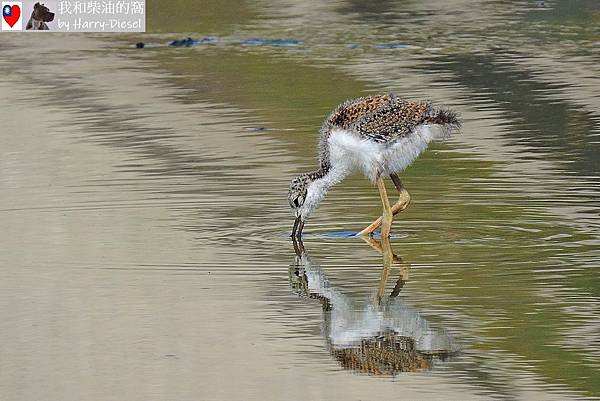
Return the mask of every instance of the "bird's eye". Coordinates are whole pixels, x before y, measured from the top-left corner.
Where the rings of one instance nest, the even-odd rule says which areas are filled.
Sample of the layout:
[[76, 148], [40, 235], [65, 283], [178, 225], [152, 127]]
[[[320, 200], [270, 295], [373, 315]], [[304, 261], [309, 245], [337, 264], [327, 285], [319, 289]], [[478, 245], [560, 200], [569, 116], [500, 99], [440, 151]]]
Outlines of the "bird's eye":
[[300, 205], [299, 198], [295, 198], [293, 202], [296, 207], [300, 207]]

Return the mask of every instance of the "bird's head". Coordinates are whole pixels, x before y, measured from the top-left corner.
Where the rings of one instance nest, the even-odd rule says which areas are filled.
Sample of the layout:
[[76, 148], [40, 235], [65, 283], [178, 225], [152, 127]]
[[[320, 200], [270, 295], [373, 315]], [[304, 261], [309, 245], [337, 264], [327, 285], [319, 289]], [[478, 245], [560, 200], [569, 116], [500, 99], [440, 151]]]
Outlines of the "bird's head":
[[291, 181], [288, 194], [288, 201], [296, 218], [293, 231], [291, 236], [300, 236], [305, 222], [324, 197], [327, 190], [327, 186], [322, 177], [314, 173], [307, 173], [296, 177]]
[[301, 216], [305, 202], [307, 198], [309, 185], [314, 181], [311, 178], [310, 174], [302, 174], [292, 180], [289, 187], [288, 198], [289, 204], [297, 218], [298, 217]]

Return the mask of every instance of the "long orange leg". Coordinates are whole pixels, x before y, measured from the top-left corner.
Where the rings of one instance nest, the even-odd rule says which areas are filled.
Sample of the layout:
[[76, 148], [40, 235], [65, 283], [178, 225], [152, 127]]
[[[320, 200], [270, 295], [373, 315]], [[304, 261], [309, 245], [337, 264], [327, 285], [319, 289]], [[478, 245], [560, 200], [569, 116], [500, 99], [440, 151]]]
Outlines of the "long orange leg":
[[390, 233], [393, 215], [387, 194], [384, 181], [382, 176], [378, 176], [377, 183], [380, 194], [381, 199], [383, 208], [382, 216], [381, 231], [381, 238], [388, 238]]
[[380, 242], [371, 237], [362, 237], [362, 239], [374, 249], [381, 253], [383, 257], [383, 267], [380, 278], [376, 299], [378, 305], [381, 305], [390, 271], [392, 267], [400, 269], [400, 274], [390, 295], [390, 297], [394, 297], [398, 296], [402, 288], [408, 279], [410, 264], [405, 262], [393, 252], [389, 238], [382, 238]]
[[[399, 213], [406, 209], [410, 203], [411, 197], [409, 193], [403, 185], [398, 175], [394, 174], [390, 174], [390, 178], [391, 178], [399, 194], [398, 201], [391, 207], [392, 215], [394, 216]], [[364, 229], [357, 234], [361, 236], [370, 235], [378, 228], [382, 225], [383, 220], [383, 216], [377, 219]]]

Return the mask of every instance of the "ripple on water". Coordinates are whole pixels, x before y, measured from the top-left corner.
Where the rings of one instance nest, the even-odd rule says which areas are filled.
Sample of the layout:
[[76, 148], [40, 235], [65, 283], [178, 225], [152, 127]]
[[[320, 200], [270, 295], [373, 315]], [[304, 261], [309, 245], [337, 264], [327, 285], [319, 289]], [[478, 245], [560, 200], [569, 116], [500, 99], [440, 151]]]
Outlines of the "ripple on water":
[[[3, 150], [0, 206], [2, 254], [0, 311], [7, 324], [0, 336], [4, 348], [1, 387], [25, 396], [14, 399], [62, 398], [36, 392], [29, 383], [34, 377], [39, 389], [73, 389], [70, 378], [80, 376], [81, 354], [112, 368], [97, 371], [103, 386], [83, 382], [75, 391], [132, 394], [131, 383], [157, 384], [134, 392], [149, 400], [168, 376], [179, 398], [263, 399], [264, 391], [279, 399], [289, 395], [289, 375], [320, 390], [335, 389], [327, 398], [394, 398], [401, 384], [405, 397], [517, 399], [527, 397], [568, 399], [597, 396], [598, 295], [598, 154], [597, 69], [588, 39], [588, 3], [548, 2], [548, 8], [570, 13], [567, 19], [551, 10], [543, 16], [523, 2], [474, 8], [455, 3], [374, 3], [372, 11], [336, 0], [298, 8], [262, 3], [263, 17], [240, 22], [232, 36], [221, 35], [218, 42], [192, 49], [124, 50], [110, 38], [80, 36], [66, 47], [61, 38], [6, 40], [0, 63], [15, 81], [2, 81]], [[315, 165], [316, 134], [323, 116], [346, 96], [389, 89], [411, 98], [431, 98], [459, 109], [465, 118], [464, 132], [450, 143], [435, 145], [402, 175], [414, 202], [394, 223], [391, 255], [353, 235], [381, 213], [377, 190], [361, 178], [351, 177], [333, 190], [307, 226], [304, 245], [313, 262], [299, 261], [288, 235], [294, 220], [284, 199], [290, 177]], [[282, 27], [293, 30], [301, 46], [272, 45], [240, 46], [240, 38], [276, 38]], [[394, 380], [363, 380], [345, 371], [397, 376]], [[252, 384], [215, 389], [227, 376]], [[45, 364], [25, 363], [32, 357], [53, 361], [51, 372]], [[173, 37], [148, 35], [144, 40], [166, 43]], [[166, 364], [155, 355], [179, 355]], [[270, 385], [255, 387], [269, 377]]]

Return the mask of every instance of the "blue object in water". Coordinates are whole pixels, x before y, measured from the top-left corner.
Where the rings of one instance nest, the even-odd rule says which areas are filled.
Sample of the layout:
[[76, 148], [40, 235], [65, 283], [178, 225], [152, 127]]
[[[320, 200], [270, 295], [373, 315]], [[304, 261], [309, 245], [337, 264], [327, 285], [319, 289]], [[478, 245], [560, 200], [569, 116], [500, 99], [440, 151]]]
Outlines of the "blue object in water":
[[190, 47], [199, 43], [199, 41], [189, 37], [187, 38], [173, 41], [168, 44], [169, 46], [180, 47]]
[[358, 232], [352, 231], [337, 231], [339, 232], [324, 233], [320, 235], [321, 237], [330, 238], [344, 238], [357, 236]]
[[169, 43], [168, 46], [179, 47], [189, 47], [198, 45], [203, 44], [214, 44], [218, 42], [218, 37], [212, 36], [206, 36], [199, 39], [194, 39], [190, 37], [183, 39], [175, 40]]
[[303, 44], [304, 42], [300, 40], [290, 39], [279, 39], [257, 38], [249, 38], [241, 42], [242, 45], [251, 46], [298, 46]]
[[[319, 237], [326, 238], [349, 238], [358, 236], [358, 232], [354, 231], [336, 231], [338, 232], [323, 233], [318, 235]], [[380, 229], [372, 233], [372, 238], [377, 239], [381, 239], [381, 234]], [[396, 235], [392, 234], [389, 238], [392, 239], [405, 238], [407, 235], [397, 234]]]
[[243, 45], [252, 46], [258, 46], [263, 44], [264, 42], [263, 40], [256, 38], [252, 38], [244, 40], [240, 43]]
[[382, 44], [377, 44], [373, 47], [380, 49], [394, 49], [405, 48], [409, 46], [405, 44], [395, 43], [380, 43]]
[[215, 36], [205, 36], [199, 40], [199, 44], [214, 44], [218, 42], [219, 40], [219, 38]]
[[271, 40], [270, 45], [277, 46], [298, 46], [303, 44], [304, 42], [300, 40], [290, 39], [273, 39], [275, 40]]

